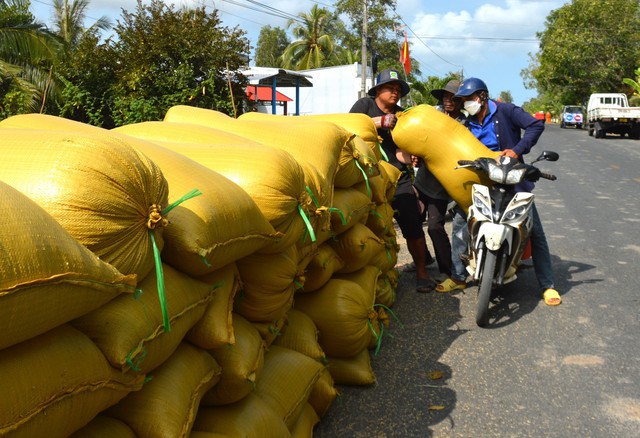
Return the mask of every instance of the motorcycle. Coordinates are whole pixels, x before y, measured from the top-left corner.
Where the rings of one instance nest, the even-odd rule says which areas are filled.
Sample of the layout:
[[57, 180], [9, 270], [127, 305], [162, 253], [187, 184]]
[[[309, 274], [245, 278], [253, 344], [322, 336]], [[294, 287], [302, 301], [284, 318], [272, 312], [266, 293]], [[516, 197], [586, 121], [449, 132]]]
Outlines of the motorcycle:
[[495, 158], [479, 158], [473, 161], [461, 159], [455, 169], [468, 168], [485, 173], [494, 184], [490, 186], [475, 183], [472, 188], [472, 203], [468, 210], [469, 251], [467, 270], [478, 285], [477, 298], [476, 324], [481, 327], [488, 323], [489, 303], [495, 289], [516, 279], [518, 267], [531, 233], [533, 221], [530, 215], [530, 210], [534, 200], [534, 194], [527, 192], [516, 192], [516, 185], [525, 180], [536, 181], [540, 178], [556, 181], [556, 176], [541, 172], [534, 164], [540, 161], [557, 161], [559, 156], [556, 152], [545, 151], [529, 165], [506, 156]]

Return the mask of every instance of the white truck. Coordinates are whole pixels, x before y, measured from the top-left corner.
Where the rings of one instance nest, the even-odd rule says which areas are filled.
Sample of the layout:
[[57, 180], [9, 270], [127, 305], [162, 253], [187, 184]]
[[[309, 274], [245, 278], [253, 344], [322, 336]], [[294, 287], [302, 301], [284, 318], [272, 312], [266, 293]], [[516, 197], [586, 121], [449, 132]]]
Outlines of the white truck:
[[595, 93], [590, 96], [587, 108], [587, 123], [589, 136], [593, 135], [597, 138], [605, 138], [607, 133], [623, 135], [627, 134], [630, 138], [636, 139], [640, 139], [640, 107], [630, 107], [626, 95], [622, 93]]

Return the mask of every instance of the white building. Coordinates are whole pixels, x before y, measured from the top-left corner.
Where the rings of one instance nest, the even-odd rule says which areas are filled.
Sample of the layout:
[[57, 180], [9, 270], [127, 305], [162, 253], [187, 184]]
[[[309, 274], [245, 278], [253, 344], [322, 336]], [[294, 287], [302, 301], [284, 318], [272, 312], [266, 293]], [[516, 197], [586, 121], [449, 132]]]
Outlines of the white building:
[[[360, 97], [362, 82], [359, 62], [354, 64], [299, 71], [293, 71], [274, 68], [254, 67], [242, 73], [249, 78], [250, 84], [270, 85], [275, 87], [277, 91], [292, 99], [288, 104], [288, 115], [326, 114], [348, 112], [356, 100]], [[272, 108], [262, 106], [257, 109], [262, 112], [282, 114], [278, 107]], [[365, 92], [371, 87], [371, 78], [367, 76]]]

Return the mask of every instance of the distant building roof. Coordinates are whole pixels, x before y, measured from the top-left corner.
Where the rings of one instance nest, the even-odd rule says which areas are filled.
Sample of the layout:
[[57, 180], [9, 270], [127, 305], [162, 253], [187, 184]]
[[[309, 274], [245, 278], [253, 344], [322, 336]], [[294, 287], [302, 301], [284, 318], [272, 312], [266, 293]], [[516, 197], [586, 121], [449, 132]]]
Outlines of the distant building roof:
[[[257, 93], [257, 100], [262, 101], [272, 101], [272, 88], [268, 86], [251, 85], [246, 88], [246, 93], [249, 100], [254, 101], [256, 100], [256, 91]], [[276, 102], [289, 102], [294, 100], [277, 91], [276, 92]]]
[[277, 87], [278, 86], [283, 87], [313, 87], [313, 84], [308, 80], [313, 76], [294, 71], [276, 68], [266, 67], [252, 67], [241, 72], [249, 79], [251, 84], [267, 85], [271, 86], [275, 77]]

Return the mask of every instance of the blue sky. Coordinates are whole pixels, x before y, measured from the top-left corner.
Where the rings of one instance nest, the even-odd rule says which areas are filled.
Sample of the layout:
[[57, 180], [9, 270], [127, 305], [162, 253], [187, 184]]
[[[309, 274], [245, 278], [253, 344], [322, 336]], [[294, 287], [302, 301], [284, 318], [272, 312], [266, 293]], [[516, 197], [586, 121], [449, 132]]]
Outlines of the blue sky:
[[[510, 91], [516, 104], [522, 105], [526, 101], [536, 96], [536, 90], [526, 90], [519, 72], [529, 66], [529, 54], [538, 51], [536, 32], [543, 31], [546, 18], [551, 11], [564, 5], [567, 0], [397, 0], [397, 13], [406, 26], [409, 39], [411, 56], [419, 61], [424, 76], [443, 76], [452, 71], [462, 71], [465, 77], [475, 76], [485, 80], [492, 96], [497, 97], [501, 91]], [[238, 26], [247, 31], [247, 36], [255, 47], [261, 26], [268, 25], [286, 28], [287, 19], [269, 13], [260, 4], [273, 8], [270, 12], [281, 11], [294, 15], [303, 12], [308, 12], [314, 4], [332, 9], [333, 0], [175, 0], [166, 3], [204, 5], [208, 8], [218, 9], [225, 25], [231, 27]], [[121, 10], [135, 11], [136, 0], [90, 0], [87, 26], [98, 17], [107, 16], [115, 22], [121, 15]], [[38, 20], [49, 25], [52, 12], [51, 0], [32, 0], [32, 11]]]

